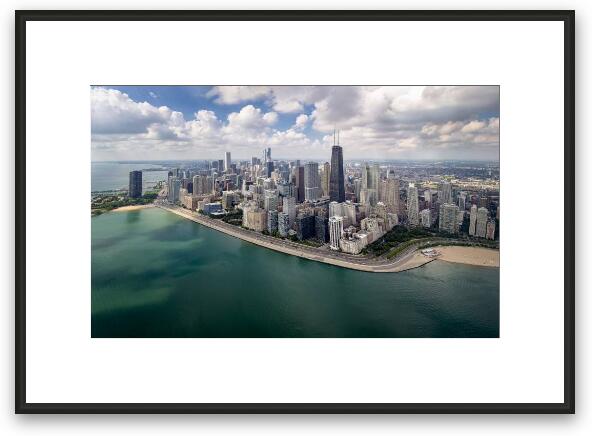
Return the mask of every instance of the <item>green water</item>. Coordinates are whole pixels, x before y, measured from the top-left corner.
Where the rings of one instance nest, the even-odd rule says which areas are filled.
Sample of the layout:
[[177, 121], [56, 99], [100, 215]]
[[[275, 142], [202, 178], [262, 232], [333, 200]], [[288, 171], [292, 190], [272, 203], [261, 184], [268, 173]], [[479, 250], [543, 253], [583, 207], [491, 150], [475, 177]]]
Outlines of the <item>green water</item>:
[[381, 274], [353, 271], [279, 253], [241, 241], [159, 209], [154, 208], [130, 212], [113, 212], [92, 218], [92, 337], [499, 337], [499, 269], [468, 266], [435, 261], [420, 268], [400, 273]]

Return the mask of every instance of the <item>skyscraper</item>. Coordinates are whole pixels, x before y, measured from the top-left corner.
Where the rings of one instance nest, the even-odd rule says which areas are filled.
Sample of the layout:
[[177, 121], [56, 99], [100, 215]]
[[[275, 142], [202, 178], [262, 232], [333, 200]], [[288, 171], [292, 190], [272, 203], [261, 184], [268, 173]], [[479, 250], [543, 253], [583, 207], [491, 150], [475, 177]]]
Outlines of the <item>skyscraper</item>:
[[431, 226], [431, 214], [430, 209], [423, 209], [420, 213], [421, 221], [421, 225], [426, 228], [432, 227]]
[[282, 209], [283, 213], [287, 214], [288, 218], [288, 229], [294, 224], [296, 215], [295, 198], [293, 197], [284, 197], [283, 200], [283, 205]]
[[212, 194], [211, 178], [203, 175], [195, 175], [193, 178], [193, 196], [195, 197], [203, 195]]
[[385, 199], [387, 206], [389, 206], [392, 212], [399, 214], [400, 212], [400, 207], [399, 202], [400, 204], [399, 189], [399, 181], [394, 178], [388, 178], [387, 181]]
[[340, 203], [333, 201], [329, 203], [329, 216], [344, 216], [345, 214], [343, 208], [343, 207], [345, 203]]
[[315, 236], [315, 215], [301, 215], [296, 218], [295, 227], [296, 235], [299, 240], [303, 240], [308, 239]]
[[479, 207], [477, 211], [476, 236], [481, 238], [485, 238], [487, 233], [487, 224], [489, 212], [487, 208], [483, 207]]
[[266, 173], [266, 177], [271, 177], [272, 172], [274, 171], [274, 162], [272, 161], [268, 161], [265, 163]]
[[339, 144], [339, 140], [337, 140], [337, 144], [333, 145], [332, 150], [330, 172], [329, 190], [330, 200], [340, 202], [340, 203], [345, 201], [345, 186], [344, 179], [343, 156], [343, 149]]
[[466, 206], [466, 192], [461, 192], [458, 197], [458, 206], [460, 211], [464, 211]]
[[305, 198], [305, 188], [304, 181], [305, 177], [304, 176], [305, 172], [304, 171], [304, 167], [298, 165], [296, 168], [295, 180], [296, 188], [296, 199], [297, 203], [303, 202]]
[[458, 232], [458, 215], [459, 209], [457, 205], [451, 203], [447, 203], [440, 206], [440, 214], [439, 229], [446, 232], [454, 234]]
[[291, 227], [290, 224], [288, 214], [284, 212], [280, 212], [279, 214], [278, 212], [278, 232], [282, 237], [286, 237]]
[[278, 231], [278, 214], [277, 210], [270, 210], [268, 211], [267, 220], [267, 229], [270, 234], [273, 234]]
[[339, 241], [343, 232], [343, 217], [339, 216], [334, 216], [329, 218], [329, 225], [330, 247], [333, 250], [339, 250]]
[[315, 216], [315, 237], [320, 241], [324, 243], [328, 241], [329, 237], [328, 220], [325, 216]]
[[442, 204], [448, 203], [452, 203], [452, 188], [450, 183], [446, 181], [445, 181], [440, 184], [440, 188], [439, 199]]
[[370, 188], [369, 184], [370, 174], [370, 168], [368, 163], [363, 163], [362, 170], [361, 185], [360, 189], [364, 189], [366, 190]]
[[320, 196], [320, 179], [318, 169], [318, 163], [314, 162], [308, 162], [304, 168], [304, 199], [308, 201], [312, 201], [317, 200]]
[[379, 183], [380, 177], [380, 169], [379, 164], [375, 163], [370, 167], [369, 179], [368, 184], [369, 182], [369, 189], [374, 189], [377, 193], [378, 194]]
[[323, 165], [321, 181], [322, 192], [323, 196], [330, 196], [330, 165], [327, 161]]
[[231, 153], [229, 152], [225, 152], [225, 159], [224, 170], [227, 172], [229, 172], [231, 167]]
[[469, 231], [469, 235], [474, 236], [475, 236], [476, 232], [477, 213], [478, 209], [476, 205], [474, 204], [473, 204], [470, 211]]
[[142, 196], [142, 171], [131, 171], [129, 174], [129, 183], [128, 196], [131, 198], [138, 198]]
[[411, 226], [419, 226], [419, 211], [418, 192], [418, 188], [413, 183], [409, 183], [407, 203], [408, 221]]
[[264, 208], [266, 211], [275, 210], [277, 211], [278, 205], [278, 199], [279, 201], [277, 190], [274, 190], [268, 189], [264, 191]]
[[171, 203], [175, 203], [179, 201], [180, 189], [181, 185], [181, 181], [175, 177], [170, 177], [168, 180], [168, 201]]
[[350, 202], [346, 202], [343, 206], [343, 211], [346, 218], [347, 218], [351, 225], [357, 225], [357, 219], [356, 206], [355, 204]]

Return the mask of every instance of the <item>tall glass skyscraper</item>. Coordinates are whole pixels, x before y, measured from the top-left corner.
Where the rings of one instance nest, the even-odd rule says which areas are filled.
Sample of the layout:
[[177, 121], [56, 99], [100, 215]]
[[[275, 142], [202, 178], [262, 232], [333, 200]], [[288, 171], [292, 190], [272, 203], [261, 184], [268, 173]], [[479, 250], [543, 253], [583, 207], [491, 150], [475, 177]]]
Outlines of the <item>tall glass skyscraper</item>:
[[335, 201], [341, 203], [345, 201], [345, 186], [344, 179], [343, 156], [343, 151], [342, 147], [338, 145], [334, 145], [332, 148], [331, 164], [330, 169], [329, 194], [331, 201]]
[[142, 196], [142, 171], [131, 171], [129, 174], [129, 181], [128, 196], [131, 198], [138, 198]]
[[299, 165], [296, 168], [295, 184], [296, 186], [296, 199], [297, 203], [303, 202], [305, 198], [304, 172], [304, 167]]
[[304, 168], [304, 199], [308, 201], [312, 201], [316, 200], [320, 197], [320, 193], [321, 189], [320, 179], [317, 162], [308, 162]]

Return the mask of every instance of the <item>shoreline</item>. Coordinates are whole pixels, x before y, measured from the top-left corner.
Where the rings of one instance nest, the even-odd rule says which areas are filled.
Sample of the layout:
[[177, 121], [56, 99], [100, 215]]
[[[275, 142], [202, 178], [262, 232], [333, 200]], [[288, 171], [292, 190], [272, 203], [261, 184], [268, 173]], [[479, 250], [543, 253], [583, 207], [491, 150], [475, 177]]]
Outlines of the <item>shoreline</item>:
[[451, 263], [458, 263], [467, 265], [487, 267], [495, 267], [499, 268], [500, 260], [499, 250], [494, 250], [482, 247], [445, 246], [436, 247], [440, 254], [436, 259]]
[[146, 204], [142, 205], [133, 205], [123, 206], [112, 210], [109, 212], [125, 212], [138, 210], [155, 207], [155, 205], [153, 204]]
[[499, 267], [499, 251], [495, 250], [477, 247], [436, 247], [440, 250], [451, 248], [461, 249], [460, 252], [465, 252], [464, 256], [459, 255], [456, 249], [447, 255], [445, 260], [441, 256], [430, 258], [423, 255], [416, 247], [412, 247], [393, 260], [378, 260], [361, 257], [355, 258], [351, 255], [339, 254], [305, 246], [294, 242], [283, 240], [260, 234], [226, 223], [201, 216], [185, 209], [155, 204], [154, 206], [228, 235], [272, 250], [299, 257], [340, 267], [366, 272], [380, 273], [399, 272], [415, 269], [435, 260], [439, 260], [474, 265], [474, 253], [469, 250], [478, 249], [495, 252], [497, 255]]

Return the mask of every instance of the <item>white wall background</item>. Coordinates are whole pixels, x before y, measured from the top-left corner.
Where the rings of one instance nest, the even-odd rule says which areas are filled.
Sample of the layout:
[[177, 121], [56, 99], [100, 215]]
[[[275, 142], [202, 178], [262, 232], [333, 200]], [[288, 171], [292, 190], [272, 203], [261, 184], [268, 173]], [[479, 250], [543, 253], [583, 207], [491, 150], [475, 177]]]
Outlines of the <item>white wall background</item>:
[[[0, 373], [0, 432], [7, 434], [143, 434], [274, 434], [452, 434], [456, 435], [489, 434], [584, 434], [592, 428], [592, 410], [590, 406], [590, 376], [584, 370], [590, 366], [590, 323], [591, 297], [585, 292], [591, 283], [592, 273], [584, 269], [589, 260], [583, 255], [592, 237], [583, 219], [591, 215], [590, 204], [580, 200], [577, 210], [578, 243], [576, 247], [577, 268], [577, 379], [576, 416], [284, 416], [17, 416], [13, 415], [14, 381], [14, 215], [12, 209], [3, 207], [0, 215], [1, 277], [3, 281], [1, 324]], [[470, 9], [478, 6], [483, 9], [498, 8], [529, 9], [576, 9], [577, 49], [577, 163], [576, 197], [586, 198], [579, 192], [590, 185], [590, 172], [586, 170], [592, 162], [587, 146], [590, 141], [590, 127], [584, 124], [590, 116], [588, 111], [592, 97], [589, 84], [582, 79], [590, 76], [590, 62], [584, 55], [590, 53], [590, 25], [592, 21], [592, 7], [583, 1], [504, 1], [475, 3], [467, 1], [409, 1], [393, 3], [370, 0], [356, 3], [352, 1], [326, 1], [320, 4], [307, 0], [283, 2], [284, 9], [310, 9], [314, 8], [383, 9], [387, 8], [412, 9]], [[1, 6], [2, 52], [0, 74], [3, 100], [0, 104], [0, 146], [2, 150], [0, 176], [9, 205], [13, 190], [14, 158], [14, 9], [80, 9], [83, 5], [73, 1], [9, 1]], [[108, 0], [101, 2], [88, 2], [84, 6], [91, 9], [125, 8], [129, 9], [190, 8], [198, 6], [197, 2], [172, 0], [165, 3], [151, 0], [119, 2]], [[229, 2], [199, 2], [201, 8], [235, 9], [246, 8], [271, 9], [279, 6], [270, 1]]]

